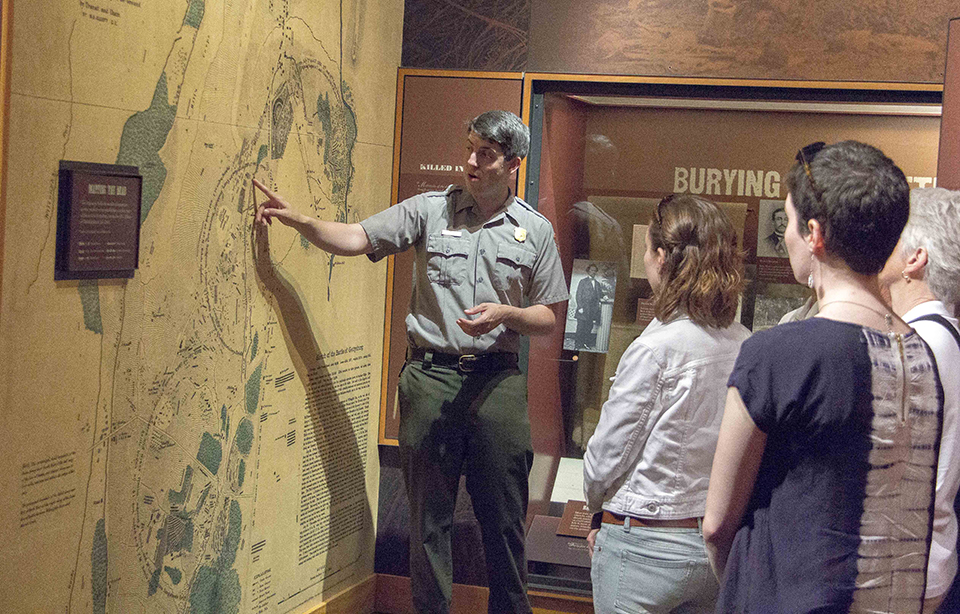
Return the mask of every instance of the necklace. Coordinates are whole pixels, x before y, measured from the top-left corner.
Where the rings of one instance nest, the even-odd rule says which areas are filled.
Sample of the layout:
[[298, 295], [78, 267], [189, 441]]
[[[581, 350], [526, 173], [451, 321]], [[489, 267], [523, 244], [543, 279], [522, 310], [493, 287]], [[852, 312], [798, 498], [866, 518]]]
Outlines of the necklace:
[[832, 304], [839, 303], [844, 303], [858, 306], [873, 312], [883, 317], [889, 331], [893, 331], [893, 319], [892, 314], [887, 311], [882, 311], [870, 306], [856, 301], [837, 299], [821, 303], [819, 308], [821, 311], [826, 307]]

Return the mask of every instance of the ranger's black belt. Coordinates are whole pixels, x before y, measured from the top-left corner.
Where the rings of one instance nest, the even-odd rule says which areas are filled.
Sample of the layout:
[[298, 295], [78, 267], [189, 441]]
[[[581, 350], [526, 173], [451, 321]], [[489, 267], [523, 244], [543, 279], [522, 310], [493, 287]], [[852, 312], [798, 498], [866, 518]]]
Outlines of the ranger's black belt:
[[408, 351], [408, 359], [421, 361], [426, 370], [435, 365], [448, 368], [456, 369], [462, 373], [479, 372], [490, 372], [516, 368], [518, 364], [518, 357], [516, 353], [500, 352], [462, 355], [443, 353], [417, 348]]

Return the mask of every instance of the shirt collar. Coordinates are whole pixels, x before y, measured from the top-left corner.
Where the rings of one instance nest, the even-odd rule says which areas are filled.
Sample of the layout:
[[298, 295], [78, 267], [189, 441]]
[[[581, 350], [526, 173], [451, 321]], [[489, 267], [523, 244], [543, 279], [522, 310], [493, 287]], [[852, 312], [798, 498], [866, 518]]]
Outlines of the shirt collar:
[[[516, 225], [520, 225], [516, 209], [519, 205], [516, 196], [511, 189], [506, 206], [490, 218], [484, 222], [484, 226], [498, 220], [505, 215]], [[455, 212], [459, 213], [465, 209], [472, 208], [477, 205], [471, 194], [466, 189], [462, 189], [455, 205]]]
[[921, 316], [935, 314], [943, 316], [950, 320], [954, 320], [953, 315], [947, 310], [945, 305], [940, 300], [930, 300], [915, 306], [903, 315], [903, 320], [909, 322]]

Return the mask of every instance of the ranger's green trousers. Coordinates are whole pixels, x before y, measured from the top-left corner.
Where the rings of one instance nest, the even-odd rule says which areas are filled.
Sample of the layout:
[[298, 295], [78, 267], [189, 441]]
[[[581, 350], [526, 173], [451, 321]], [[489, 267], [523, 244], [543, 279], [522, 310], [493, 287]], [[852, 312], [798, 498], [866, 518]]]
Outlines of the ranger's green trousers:
[[466, 487], [481, 529], [490, 591], [488, 612], [532, 612], [526, 594], [526, 570], [524, 526], [528, 499], [528, 476], [533, 457], [527, 408], [526, 377], [517, 369], [462, 374], [455, 369], [433, 365], [426, 369], [420, 360], [410, 360], [404, 367], [399, 384], [400, 428], [399, 434], [400, 456], [411, 513], [410, 544], [411, 581], [414, 604], [419, 612], [449, 612], [452, 588], [451, 531], [460, 475], [466, 475]]

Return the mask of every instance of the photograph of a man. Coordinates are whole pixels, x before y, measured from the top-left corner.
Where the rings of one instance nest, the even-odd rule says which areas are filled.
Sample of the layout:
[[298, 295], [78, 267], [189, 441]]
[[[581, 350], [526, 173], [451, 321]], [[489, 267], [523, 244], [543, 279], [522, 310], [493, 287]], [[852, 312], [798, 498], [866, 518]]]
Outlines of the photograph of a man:
[[415, 251], [413, 298], [406, 321], [409, 347], [398, 390], [400, 414], [399, 455], [410, 508], [410, 568], [413, 605], [418, 612], [449, 612], [452, 592], [451, 532], [459, 482], [463, 473], [481, 531], [489, 586], [489, 612], [531, 613], [526, 590], [525, 523], [528, 501], [528, 478], [533, 458], [525, 374], [517, 367], [521, 335], [548, 335], [564, 315], [568, 292], [551, 222], [512, 193], [516, 173], [529, 148], [529, 130], [514, 113], [489, 110], [470, 121], [463, 135], [465, 147], [463, 185], [450, 185], [446, 190], [416, 195], [358, 223], [338, 223], [303, 214], [254, 179], [254, 185], [268, 198], [257, 210], [256, 221], [262, 233], [273, 219], [292, 227], [321, 249], [342, 256], [367, 255], [373, 262], [411, 248]]
[[757, 255], [763, 257], [787, 258], [788, 254], [784, 238], [787, 226], [787, 215], [782, 201], [761, 201], [761, 219], [769, 219], [768, 234], [758, 243]]
[[599, 324], [601, 314], [600, 301], [602, 290], [600, 283], [596, 278], [598, 270], [597, 264], [591, 263], [586, 268], [587, 277], [581, 279], [577, 286], [576, 297], [576, 312], [577, 327], [575, 341], [576, 349], [588, 349], [596, 346], [596, 335], [593, 331], [594, 326]]
[[603, 308], [604, 303], [612, 303], [616, 281], [616, 263], [575, 259], [573, 269], [571, 283], [571, 293], [574, 297], [569, 306], [567, 324], [565, 334], [564, 349], [600, 352], [606, 351], [607, 339], [600, 337]]

